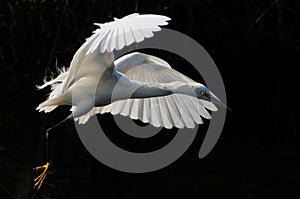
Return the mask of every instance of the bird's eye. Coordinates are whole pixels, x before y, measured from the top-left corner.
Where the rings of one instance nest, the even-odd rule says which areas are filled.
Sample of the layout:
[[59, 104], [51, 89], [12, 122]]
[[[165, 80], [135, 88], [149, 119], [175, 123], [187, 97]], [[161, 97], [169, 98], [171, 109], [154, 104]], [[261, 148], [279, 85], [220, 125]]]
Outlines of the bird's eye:
[[200, 92], [200, 93], [202, 96], [209, 97], [209, 94], [207, 92], [203, 91]]

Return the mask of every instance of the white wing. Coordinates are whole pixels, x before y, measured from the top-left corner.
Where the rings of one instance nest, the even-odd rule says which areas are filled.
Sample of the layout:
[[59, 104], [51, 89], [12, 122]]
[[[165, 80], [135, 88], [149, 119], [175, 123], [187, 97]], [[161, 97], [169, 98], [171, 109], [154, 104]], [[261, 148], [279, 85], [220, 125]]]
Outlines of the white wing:
[[[84, 123], [88, 121], [89, 117], [95, 114], [110, 112], [113, 114], [119, 114], [130, 117], [133, 119], [138, 119], [148, 124], [148, 122], [157, 127], [162, 126], [166, 128], [171, 128], [174, 126], [178, 128], [186, 127], [191, 128], [195, 128], [195, 123], [200, 124], [203, 122], [200, 116], [209, 119], [211, 118], [209, 113], [205, 108], [214, 111], [218, 110], [213, 104], [213, 103], [198, 99], [190, 96], [178, 94], [169, 95], [169, 96], [140, 99], [131, 99], [113, 102], [112, 104], [102, 107], [95, 107], [87, 114], [79, 118], [79, 123]], [[168, 63], [161, 59], [156, 57], [140, 53], [133, 53], [126, 55], [115, 61], [116, 69], [117, 71], [121, 72], [131, 79], [146, 82], [150, 82], [167, 83], [176, 81], [188, 83], [196, 83], [196, 82], [175, 70], [170, 67]]]
[[142, 41], [146, 38], [152, 37], [154, 32], [160, 30], [159, 26], [166, 25], [169, 23], [165, 22], [171, 19], [167, 17], [158, 15], [140, 15], [136, 13], [124, 17], [121, 19], [115, 19], [115, 21], [102, 24], [95, 24], [100, 26], [100, 28], [94, 31], [92, 36], [86, 39], [86, 42], [78, 49], [73, 58], [69, 70], [69, 75], [64, 84], [63, 91], [64, 92], [75, 82], [82, 76], [86, 76], [90, 74], [94, 75], [96, 72], [100, 76], [103, 71], [108, 67], [114, 67], [110, 64], [114, 61], [112, 50], [116, 49], [118, 50], [135, 42], [137, 43]]
[[115, 18], [115, 21], [110, 22], [102, 24], [94, 23], [101, 28], [94, 31], [94, 36], [91, 43], [89, 45], [89, 49], [86, 54], [92, 53], [94, 51], [100, 46], [100, 52], [103, 53], [106, 51], [111, 53], [114, 49], [118, 50], [133, 43], [134, 42], [138, 43], [142, 41], [146, 38], [152, 37], [154, 32], [161, 30], [159, 26], [166, 25], [169, 23], [165, 22], [171, 20], [168, 17], [159, 15], [140, 15], [135, 13], [130, 15], [126, 16], [121, 19]]

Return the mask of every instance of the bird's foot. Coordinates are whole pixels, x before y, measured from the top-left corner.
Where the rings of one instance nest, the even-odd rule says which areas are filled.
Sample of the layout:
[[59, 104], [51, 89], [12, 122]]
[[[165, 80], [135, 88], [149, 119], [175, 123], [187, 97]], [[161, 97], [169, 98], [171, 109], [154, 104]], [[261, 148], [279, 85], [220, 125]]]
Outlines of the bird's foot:
[[48, 169], [50, 164], [48, 161], [45, 165], [41, 166], [39, 166], [33, 169], [37, 172], [43, 170], [43, 171], [38, 177], [34, 179], [34, 188], [40, 189], [48, 173]]

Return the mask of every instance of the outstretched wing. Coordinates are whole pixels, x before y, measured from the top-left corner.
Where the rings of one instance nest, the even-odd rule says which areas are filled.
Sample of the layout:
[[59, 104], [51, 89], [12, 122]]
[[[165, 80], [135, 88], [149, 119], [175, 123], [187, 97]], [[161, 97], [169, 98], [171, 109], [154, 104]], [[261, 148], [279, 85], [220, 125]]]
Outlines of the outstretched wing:
[[157, 57], [150, 55], [137, 52], [134, 52], [121, 57], [115, 61], [115, 66], [116, 66], [115, 70], [120, 72], [126, 75], [130, 79], [148, 83], [152, 82], [161, 83], [181, 82], [186, 83], [196, 83], [195, 81], [188, 77], [171, 68], [171, 66], [165, 61]]
[[101, 28], [94, 31], [94, 35], [93, 42], [88, 46], [90, 46], [87, 54], [91, 53], [96, 50], [99, 45], [100, 49], [101, 54], [106, 51], [111, 53], [114, 49], [118, 50], [135, 42], [138, 43], [142, 41], [146, 38], [152, 37], [154, 32], [161, 30], [159, 26], [167, 25], [167, 23], [171, 19], [165, 16], [148, 14], [144, 15], [140, 15], [136, 13], [126, 16], [121, 19], [115, 18], [113, 22], [103, 23], [105, 24], [94, 23]]
[[86, 41], [77, 51], [74, 56], [69, 69], [69, 75], [64, 85], [63, 91], [65, 91], [82, 76], [86, 76], [89, 74], [95, 74], [95, 70], [99, 73], [103, 72], [108, 67], [114, 67], [110, 64], [114, 61], [113, 52], [114, 49], [118, 50], [135, 42], [137, 43], [142, 41], [146, 38], [149, 38], [153, 36], [153, 32], [160, 30], [160, 26], [169, 24], [166, 22], [171, 19], [165, 16], [148, 14], [144, 15], [140, 15], [136, 13], [124, 17], [120, 19], [115, 19], [114, 21], [102, 24], [96, 24], [101, 27], [95, 30], [92, 36], [86, 39]]
[[[217, 110], [213, 103], [198, 99], [190, 96], [179, 94], [172, 94], [172, 95], [161, 97], [157, 97], [141, 99], [132, 99], [117, 101], [109, 105], [102, 107], [96, 107], [87, 114], [79, 118], [79, 123], [85, 123], [93, 114], [110, 112], [113, 114], [119, 114], [130, 117], [133, 119], [138, 119], [148, 124], [148, 122], [157, 127], [162, 126], [166, 128], [171, 128], [174, 126], [178, 128], [186, 127], [191, 128], [195, 128], [195, 123], [199, 124], [203, 123], [201, 117], [209, 119], [211, 118], [209, 113], [206, 108], [213, 111]], [[128, 78], [148, 83], [150, 82], [167, 83], [172, 82], [197, 83], [186, 76], [171, 68], [169, 64], [163, 60], [154, 56], [138, 53], [132, 53], [127, 55], [126, 55], [115, 61], [116, 70], [125, 74]]]

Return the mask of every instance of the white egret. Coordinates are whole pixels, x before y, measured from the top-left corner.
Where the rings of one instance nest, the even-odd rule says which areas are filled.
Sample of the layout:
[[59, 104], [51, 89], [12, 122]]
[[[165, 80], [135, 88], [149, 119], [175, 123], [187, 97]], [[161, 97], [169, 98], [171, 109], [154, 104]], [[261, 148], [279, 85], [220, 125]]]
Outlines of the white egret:
[[[51, 85], [52, 91], [46, 101], [40, 104], [37, 108], [39, 111], [50, 112], [60, 105], [70, 105], [72, 114], [63, 121], [73, 118], [81, 124], [86, 123], [91, 116], [96, 114], [109, 112], [113, 114], [120, 114], [149, 123], [156, 127], [161, 126], [167, 128], [175, 127], [180, 128], [186, 127], [191, 128], [195, 128], [195, 123], [199, 124], [203, 123], [201, 116], [210, 120], [210, 114], [206, 109], [213, 111], [217, 110], [216, 106], [211, 101], [219, 101], [217, 97], [203, 85], [176, 71], [165, 61], [157, 57], [136, 52], [124, 56], [114, 61], [114, 56], [113, 51], [118, 50], [135, 42], [137, 43], [153, 36], [153, 33], [160, 30], [159, 26], [167, 25], [170, 18], [158, 15], [146, 15], [132, 14], [120, 19], [116, 19], [112, 22], [101, 24], [95, 24], [101, 27], [94, 31], [92, 36], [81, 46], [75, 54], [68, 70], [61, 70], [59, 75], [54, 79], [37, 88], [41, 89]], [[49, 165], [49, 160], [46, 165], [37, 168], [37, 170], [43, 169], [42, 174], [36, 180], [35, 187], [40, 188], [46, 176]]]

